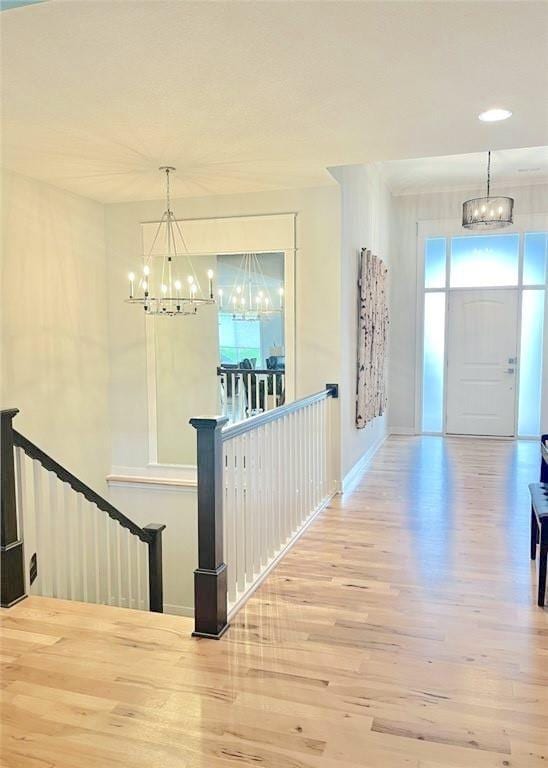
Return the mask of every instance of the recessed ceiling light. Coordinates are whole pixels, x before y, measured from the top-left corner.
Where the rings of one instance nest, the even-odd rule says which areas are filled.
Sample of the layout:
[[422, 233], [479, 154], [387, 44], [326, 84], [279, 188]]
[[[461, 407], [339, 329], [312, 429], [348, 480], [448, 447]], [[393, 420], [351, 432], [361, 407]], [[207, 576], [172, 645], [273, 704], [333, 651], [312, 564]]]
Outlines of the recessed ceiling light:
[[505, 120], [511, 117], [512, 113], [510, 110], [499, 108], [494, 108], [483, 112], [478, 115], [480, 121], [487, 122], [495, 122]]

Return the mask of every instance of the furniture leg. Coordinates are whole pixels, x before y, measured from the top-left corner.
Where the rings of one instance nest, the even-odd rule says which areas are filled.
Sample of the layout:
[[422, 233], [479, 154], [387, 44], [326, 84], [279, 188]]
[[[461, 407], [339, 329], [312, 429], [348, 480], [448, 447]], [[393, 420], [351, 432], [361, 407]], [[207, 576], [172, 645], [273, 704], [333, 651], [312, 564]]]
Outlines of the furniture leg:
[[544, 607], [545, 603], [546, 581], [547, 564], [548, 554], [548, 546], [541, 547], [539, 559], [539, 573], [538, 596], [538, 606]]
[[530, 546], [530, 554], [531, 560], [536, 560], [536, 550], [538, 539], [538, 529], [535, 512], [533, 508], [531, 510], [531, 523]]

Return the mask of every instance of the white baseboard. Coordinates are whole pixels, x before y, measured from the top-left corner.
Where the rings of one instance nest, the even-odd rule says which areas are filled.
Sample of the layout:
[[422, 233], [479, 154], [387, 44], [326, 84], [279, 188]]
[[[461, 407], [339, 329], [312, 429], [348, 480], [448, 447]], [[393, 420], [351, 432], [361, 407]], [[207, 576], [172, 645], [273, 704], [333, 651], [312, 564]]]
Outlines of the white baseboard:
[[193, 618], [194, 616], [194, 611], [193, 607], [177, 605], [175, 604], [164, 603], [164, 613], [186, 617]]
[[380, 447], [388, 437], [388, 434], [384, 434], [374, 443], [368, 449], [345, 476], [340, 484], [339, 493], [345, 493], [352, 489], [361, 475], [372, 459]]
[[410, 427], [405, 427], [389, 426], [389, 435], [415, 435], [416, 433], [414, 428]]

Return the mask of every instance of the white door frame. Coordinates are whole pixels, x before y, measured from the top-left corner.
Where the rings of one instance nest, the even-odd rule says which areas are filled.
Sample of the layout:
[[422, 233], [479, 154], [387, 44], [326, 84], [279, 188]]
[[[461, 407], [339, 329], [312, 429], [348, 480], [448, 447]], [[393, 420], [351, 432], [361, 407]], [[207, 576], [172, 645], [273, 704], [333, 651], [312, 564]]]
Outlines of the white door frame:
[[[473, 236], [473, 234], [463, 230], [460, 221], [453, 219], [443, 220], [422, 220], [417, 222], [416, 254], [417, 274], [415, 383], [415, 403], [414, 426], [415, 434], [440, 434], [423, 432], [422, 423], [423, 364], [424, 354], [424, 303], [425, 289], [424, 285], [425, 273], [424, 246], [427, 238], [438, 237], [446, 237], [446, 284], [444, 288], [427, 289], [429, 293], [440, 292], [445, 294], [445, 329], [444, 352], [443, 407], [443, 435], [446, 436], [447, 396], [447, 348], [449, 305], [449, 296], [451, 292], [465, 290], [470, 291], [476, 288], [449, 288], [450, 264], [450, 241], [452, 237]], [[519, 375], [521, 359], [521, 324], [523, 287], [523, 234], [527, 232], [548, 231], [548, 213], [515, 216], [513, 225], [500, 230], [501, 234], [520, 234], [519, 247], [518, 284], [511, 286], [496, 286], [492, 290], [513, 288], [518, 291], [518, 335], [517, 352], [518, 356], [517, 377], [515, 392], [514, 435], [518, 434]], [[548, 421], [548, 377], [543, 376], [542, 388], [541, 425]], [[543, 360], [548, 366], [548, 291], [546, 297], [543, 337]], [[547, 287], [545, 282], [544, 286], [527, 286], [527, 289]], [[492, 438], [509, 440], [516, 439], [515, 438]], [[489, 286], [481, 286], [477, 290], [482, 290]]]
[[[286, 397], [287, 402], [295, 399], [297, 368], [296, 349], [296, 260], [298, 248], [297, 237], [298, 211], [290, 212], [268, 212], [257, 214], [239, 214], [232, 216], [213, 216], [201, 218], [180, 218], [181, 223], [201, 221], [214, 224], [219, 221], [240, 219], [244, 220], [264, 218], [292, 217], [291, 242], [279, 247], [265, 240], [266, 249], [262, 252], [278, 252], [284, 254], [284, 326], [286, 357], [286, 373], [285, 377]], [[151, 316], [144, 316], [146, 356], [147, 398], [148, 444], [148, 467], [168, 467], [175, 466], [192, 469], [186, 465], [168, 465], [158, 461], [157, 381], [155, 318]], [[224, 254], [221, 247], [210, 254], [215, 256]], [[245, 252], [244, 247], [236, 253]]]

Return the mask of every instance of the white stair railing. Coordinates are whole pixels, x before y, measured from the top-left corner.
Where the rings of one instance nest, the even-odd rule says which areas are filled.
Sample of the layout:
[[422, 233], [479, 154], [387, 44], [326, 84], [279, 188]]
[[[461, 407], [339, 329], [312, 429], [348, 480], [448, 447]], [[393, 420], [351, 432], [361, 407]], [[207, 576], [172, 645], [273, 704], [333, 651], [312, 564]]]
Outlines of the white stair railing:
[[6, 573], [11, 586], [2, 597], [2, 605], [9, 605], [29, 593], [37, 595], [161, 612], [163, 608], [162, 569], [162, 532], [165, 526], [154, 524], [141, 528], [12, 427], [11, 422], [17, 410], [2, 411], [3, 432], [2, 461], [13, 466], [8, 478], [2, 478], [2, 486], [8, 488], [7, 496], [14, 499], [9, 505], [2, 504], [2, 531], [9, 522], [11, 529], [11, 538], [21, 543], [17, 572], [11, 569]]
[[335, 493], [335, 478], [332, 434], [333, 402], [338, 393], [336, 385], [329, 385], [324, 391], [230, 426], [226, 417], [190, 420], [198, 433], [198, 492], [199, 566], [195, 573], [195, 635], [218, 638], [226, 629], [230, 619]]

